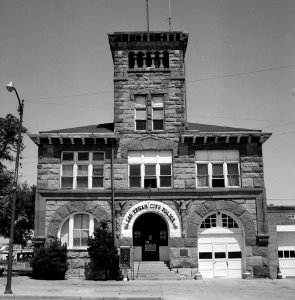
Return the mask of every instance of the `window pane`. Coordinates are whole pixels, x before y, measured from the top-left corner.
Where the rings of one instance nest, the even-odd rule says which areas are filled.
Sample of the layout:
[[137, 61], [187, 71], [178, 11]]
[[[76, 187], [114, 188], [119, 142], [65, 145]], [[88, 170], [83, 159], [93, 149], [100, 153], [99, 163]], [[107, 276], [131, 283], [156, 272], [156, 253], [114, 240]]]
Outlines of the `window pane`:
[[171, 176], [160, 176], [160, 187], [171, 187]]
[[74, 229], [89, 229], [89, 215], [87, 214], [78, 214], [74, 215]]
[[146, 121], [144, 120], [145, 121], [139, 120], [137, 120], [136, 123], [136, 130], [146, 130]]
[[242, 256], [240, 251], [236, 251], [238, 252], [228, 252], [228, 258], [231, 259], [235, 259], [243, 257]]
[[226, 257], [226, 253], [224, 252], [215, 252], [215, 259], [227, 258]]
[[160, 165], [160, 175], [171, 175], [171, 165]]
[[152, 104], [155, 108], [155, 106], [159, 107], [163, 107], [164, 105], [164, 97], [162, 96], [152, 96]]
[[156, 165], [145, 165], [145, 175], [147, 176], [151, 176], [156, 175]]
[[77, 188], [88, 188], [88, 178], [87, 176], [79, 177], [77, 175]]
[[78, 152], [78, 161], [88, 161], [89, 159], [89, 153], [87, 152]]
[[94, 152], [93, 155], [93, 161], [104, 161], [104, 152]]
[[212, 253], [210, 252], [200, 252], [199, 255], [199, 259], [212, 259]]
[[144, 183], [144, 187], [147, 188], [157, 188], [157, 182], [156, 178], [145, 178]]
[[153, 109], [153, 119], [156, 120], [160, 120], [164, 119], [164, 113], [163, 109]]
[[140, 165], [130, 165], [130, 176], [140, 176]]
[[227, 164], [228, 172], [229, 175], [238, 175], [239, 173], [239, 171], [238, 164]]
[[289, 258], [289, 251], [284, 251], [284, 258]]
[[223, 177], [221, 176], [223, 176], [223, 165], [221, 164], [212, 164], [212, 170], [213, 176]]
[[73, 175], [73, 165], [63, 165], [62, 168], [62, 176], [67, 177], [72, 177]]
[[205, 187], [209, 186], [208, 166], [207, 164], [206, 164], [198, 164], [197, 167], [197, 185], [200, 187], [204, 186]]
[[153, 120], [153, 130], [164, 130], [164, 121], [162, 120]]
[[74, 159], [74, 153], [72, 152], [63, 152], [63, 161], [73, 161]]
[[145, 107], [146, 105], [146, 97], [145, 95], [141, 96], [137, 95], [136, 97], [135, 95], [135, 101], [136, 107]]
[[283, 258], [283, 251], [278, 251], [278, 257]]
[[78, 165], [78, 175], [81, 176], [88, 176], [88, 165]]
[[141, 178], [139, 177], [131, 177], [129, 178], [130, 182], [130, 187], [141, 187]]
[[63, 225], [61, 229], [60, 235], [61, 241], [62, 245], [63, 244], [67, 243], [65, 244], [69, 245], [69, 220], [67, 220]]
[[94, 165], [93, 168], [93, 176], [103, 176], [103, 166]]
[[92, 180], [92, 187], [94, 188], [98, 188], [103, 187], [103, 177], [93, 177]]
[[147, 118], [147, 114], [146, 109], [136, 109], [136, 120], [146, 120]]
[[290, 253], [290, 257], [294, 258], [295, 256], [295, 251], [293, 250], [291, 250]]
[[73, 186], [73, 177], [62, 177], [61, 180], [61, 187], [64, 188], [72, 188]]

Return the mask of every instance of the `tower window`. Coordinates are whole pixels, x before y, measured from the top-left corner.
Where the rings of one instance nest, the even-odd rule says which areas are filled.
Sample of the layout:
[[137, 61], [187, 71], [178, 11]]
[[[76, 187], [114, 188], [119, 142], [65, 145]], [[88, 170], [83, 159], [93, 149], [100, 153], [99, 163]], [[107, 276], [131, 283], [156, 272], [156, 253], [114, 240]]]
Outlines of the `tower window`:
[[133, 52], [129, 52], [128, 57], [129, 68], [134, 68], [135, 62], [135, 57]]
[[163, 95], [159, 95], [155, 96], [152, 96], [152, 112], [153, 126], [153, 130], [164, 130], [164, 99]]
[[169, 54], [166, 50], [163, 54], [163, 64], [164, 68], [169, 68]]
[[144, 67], [143, 66], [143, 58], [144, 54], [142, 52], [138, 52], [137, 55], [137, 66], [140, 68]]
[[139, 96], [135, 96], [135, 126], [136, 130], [146, 130], [147, 117], [146, 102], [146, 95], [137, 95]]

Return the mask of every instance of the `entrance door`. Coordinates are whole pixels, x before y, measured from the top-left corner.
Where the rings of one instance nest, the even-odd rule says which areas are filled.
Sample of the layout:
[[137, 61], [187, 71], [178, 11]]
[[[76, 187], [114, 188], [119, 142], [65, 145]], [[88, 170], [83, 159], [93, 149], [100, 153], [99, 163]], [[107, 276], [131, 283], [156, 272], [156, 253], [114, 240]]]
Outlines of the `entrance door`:
[[230, 235], [205, 235], [200, 237], [198, 242], [199, 254], [199, 270], [204, 278], [221, 277], [241, 278], [242, 262], [241, 244], [241, 240], [242, 236], [239, 234], [234, 234]]
[[160, 256], [159, 249], [163, 246], [168, 246], [168, 238], [167, 225], [162, 217], [154, 213], [147, 213], [140, 216], [135, 222], [133, 228], [133, 245], [137, 248], [141, 247], [141, 255], [142, 261], [156, 261], [160, 260]]

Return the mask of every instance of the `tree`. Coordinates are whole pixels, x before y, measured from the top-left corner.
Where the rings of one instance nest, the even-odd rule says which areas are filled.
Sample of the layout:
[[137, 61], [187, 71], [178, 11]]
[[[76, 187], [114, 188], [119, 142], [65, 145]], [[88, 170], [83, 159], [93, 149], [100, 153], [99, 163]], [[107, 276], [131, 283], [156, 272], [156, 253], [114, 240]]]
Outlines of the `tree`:
[[31, 265], [33, 269], [33, 278], [38, 279], [53, 280], [53, 279], [57, 280], [64, 279], [66, 272], [68, 268], [67, 255], [67, 244], [62, 245], [60, 240], [56, 238], [49, 243], [49, 245], [35, 249], [34, 256], [31, 262]]
[[[19, 185], [17, 193], [16, 210], [15, 220], [14, 243], [24, 245], [30, 239], [31, 239], [34, 227], [34, 210], [35, 200], [36, 186], [30, 186], [26, 183], [21, 184], [23, 185]], [[0, 236], [4, 236], [5, 238], [9, 238], [10, 233], [11, 215], [11, 200], [12, 194], [8, 194], [0, 199]]]
[[118, 256], [116, 247], [114, 245], [114, 240], [111, 232], [106, 221], [101, 221], [100, 226], [96, 227], [93, 236], [88, 238], [88, 247], [87, 249], [91, 260], [88, 269], [91, 270], [91, 275], [85, 277], [92, 279], [94, 273], [99, 269], [103, 269], [105, 274], [104, 279], [109, 277], [112, 279], [116, 279], [118, 271]]
[[[0, 197], [8, 194], [11, 190], [13, 182], [13, 172], [8, 170], [5, 163], [15, 161], [15, 154], [17, 150], [18, 133], [19, 123], [19, 119], [9, 113], [5, 118], [0, 118]], [[25, 148], [22, 137], [20, 146], [21, 151]], [[22, 132], [24, 133], [28, 130], [24, 127], [22, 127]]]

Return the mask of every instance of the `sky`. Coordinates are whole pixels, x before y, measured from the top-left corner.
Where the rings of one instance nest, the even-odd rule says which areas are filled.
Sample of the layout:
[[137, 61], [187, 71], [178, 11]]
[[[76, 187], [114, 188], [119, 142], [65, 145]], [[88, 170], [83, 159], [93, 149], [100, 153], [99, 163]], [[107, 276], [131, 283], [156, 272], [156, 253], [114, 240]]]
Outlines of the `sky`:
[[[188, 115], [189, 122], [254, 129], [274, 134], [263, 146], [266, 193], [269, 205], [295, 205], [295, 4], [295, 0], [171, 0], [172, 30], [189, 32], [189, 37], [186, 58], [186, 76]], [[5, 86], [9, 81], [13, 81], [21, 98], [25, 100], [24, 125], [30, 133], [109, 122], [113, 122], [113, 66], [107, 33], [118, 31], [146, 31], [146, 19], [145, 0], [0, 0], [0, 118], [10, 113], [17, 115], [17, 100], [14, 93], [8, 93]], [[26, 136], [26, 148], [22, 155], [20, 174], [21, 180], [36, 185], [37, 171], [37, 146]], [[151, 31], [168, 30], [168, 0], [149, 0], [149, 22]]]

